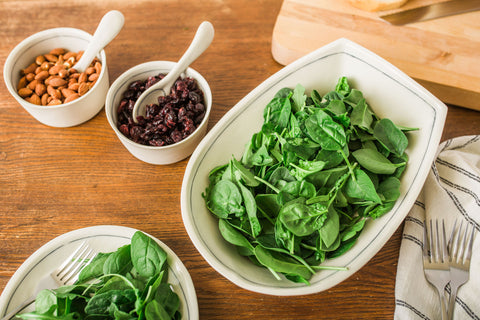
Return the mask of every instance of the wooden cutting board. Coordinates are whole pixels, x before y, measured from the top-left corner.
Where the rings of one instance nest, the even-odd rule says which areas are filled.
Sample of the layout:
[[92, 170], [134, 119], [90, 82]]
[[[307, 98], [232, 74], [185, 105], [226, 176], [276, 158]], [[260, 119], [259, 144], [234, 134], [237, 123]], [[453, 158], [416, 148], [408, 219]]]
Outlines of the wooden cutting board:
[[[480, 11], [473, 12], [400, 26], [393, 26], [380, 19], [378, 13], [364, 11], [351, 6], [347, 0], [284, 0], [274, 28], [272, 39], [272, 53], [275, 60], [284, 65], [330, 42], [342, 37], [352, 40], [372, 51], [390, 62], [413, 78], [444, 102], [480, 111]], [[399, 9], [381, 12], [388, 13], [443, 1], [441, 0], [411, 0]]]

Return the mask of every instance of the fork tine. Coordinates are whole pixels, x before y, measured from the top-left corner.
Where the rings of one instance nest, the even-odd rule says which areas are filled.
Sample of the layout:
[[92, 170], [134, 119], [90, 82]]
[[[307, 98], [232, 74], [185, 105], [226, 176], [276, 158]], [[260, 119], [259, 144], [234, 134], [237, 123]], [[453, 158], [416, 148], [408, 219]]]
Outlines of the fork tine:
[[[465, 252], [463, 257], [465, 262], [469, 261], [471, 258], [475, 232], [475, 228], [474, 225], [471, 225], [472, 228], [469, 240], [468, 245], [465, 245]], [[465, 234], [465, 241], [467, 236], [468, 230], [468, 225]]]
[[442, 240], [442, 262], [446, 263], [446, 261], [447, 263], [449, 258], [448, 255], [447, 244], [445, 226], [445, 222], [443, 218], [442, 220], [442, 236], [441, 234]]
[[65, 260], [60, 267], [55, 270], [52, 275], [57, 282], [62, 285], [68, 284], [72, 284], [75, 282], [79, 272], [82, 268], [92, 261], [93, 257], [95, 256], [94, 251], [90, 248], [86, 242], [82, 242], [80, 246], [68, 257]]
[[425, 258], [429, 256], [429, 248], [430, 246], [428, 236], [427, 222], [425, 220], [424, 222], [424, 226], [423, 241], [423, 245], [422, 250], [423, 248], [423, 254], [424, 258]]
[[72, 265], [68, 273], [63, 275], [62, 279], [61, 277], [63, 283], [68, 284], [73, 284], [76, 280], [81, 269], [82, 269], [87, 265], [89, 264], [92, 258], [91, 257], [92, 252], [93, 254], [93, 250], [87, 247], [88, 251], [84, 251], [82, 255], [76, 258], [76, 263]]
[[459, 226], [458, 229], [455, 229], [451, 232], [453, 232], [452, 245], [452, 251], [451, 255], [452, 261], [457, 262], [458, 262], [458, 257], [460, 256], [459, 251], [461, 249], [460, 245], [460, 241], [461, 233], [463, 226], [463, 221], [461, 221]]
[[448, 249], [451, 254], [452, 252], [452, 248], [453, 242], [455, 231], [457, 225], [458, 219], [456, 219], [454, 223], [454, 225], [450, 234], [450, 236], [448, 242]]
[[433, 223], [431, 219], [430, 222], [430, 232], [428, 233], [429, 237], [429, 242], [430, 258], [430, 262], [435, 261], [436, 257], [435, 243], [434, 241], [433, 232], [434, 234]]

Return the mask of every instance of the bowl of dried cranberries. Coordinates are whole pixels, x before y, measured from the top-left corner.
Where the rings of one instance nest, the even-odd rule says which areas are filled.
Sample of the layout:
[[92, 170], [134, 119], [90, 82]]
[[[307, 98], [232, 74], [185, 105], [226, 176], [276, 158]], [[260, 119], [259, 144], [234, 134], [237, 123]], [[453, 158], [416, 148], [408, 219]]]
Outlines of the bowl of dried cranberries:
[[159, 81], [175, 66], [176, 62], [164, 61], [151, 61], [133, 67], [125, 72], [111, 85], [106, 98], [105, 108], [108, 121], [118, 138], [131, 154], [140, 160], [152, 164], [162, 165], [180, 161], [190, 156], [205, 135], [212, 103], [212, 97], [210, 88], [203, 76], [192, 68], [188, 68], [176, 81], [168, 95], [159, 96], [157, 103], [145, 106], [145, 115], [140, 116], [134, 121], [132, 114], [133, 108], [138, 97], [153, 84]]

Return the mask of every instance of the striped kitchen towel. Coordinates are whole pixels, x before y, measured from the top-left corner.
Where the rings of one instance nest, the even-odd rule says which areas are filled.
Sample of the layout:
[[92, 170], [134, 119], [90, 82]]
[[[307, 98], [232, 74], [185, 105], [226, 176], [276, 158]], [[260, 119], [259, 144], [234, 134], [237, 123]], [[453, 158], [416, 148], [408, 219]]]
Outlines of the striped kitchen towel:
[[[474, 225], [476, 232], [471, 263], [470, 280], [459, 289], [454, 308], [454, 319], [480, 319], [480, 236], [478, 236], [480, 229], [480, 135], [459, 137], [443, 142], [439, 147], [436, 159], [432, 166], [422, 191], [405, 221], [397, 270], [395, 293], [396, 300], [395, 319], [399, 320], [412, 319], [441, 319], [440, 304], [436, 289], [428, 283], [424, 277], [422, 259], [423, 226], [424, 220], [432, 218], [444, 219], [446, 224], [446, 232], [448, 238], [456, 220], [463, 220], [463, 225], [467, 222]], [[447, 284], [446, 291], [448, 297], [451, 288]]]

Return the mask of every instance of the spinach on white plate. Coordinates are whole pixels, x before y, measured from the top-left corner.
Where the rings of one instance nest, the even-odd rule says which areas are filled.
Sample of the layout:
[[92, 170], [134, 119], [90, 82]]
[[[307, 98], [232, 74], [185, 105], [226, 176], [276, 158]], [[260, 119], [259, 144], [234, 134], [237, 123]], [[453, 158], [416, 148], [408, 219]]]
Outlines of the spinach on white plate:
[[[224, 239], [235, 246], [240, 254], [249, 258], [257, 265], [266, 267], [276, 278], [281, 279], [280, 273], [292, 281], [309, 284], [310, 277], [319, 269], [333, 269], [321, 264], [327, 259], [340, 256], [352, 247], [363, 229], [367, 220], [378, 218], [392, 209], [400, 194], [400, 178], [409, 160], [405, 152], [408, 145], [407, 132], [417, 129], [397, 126], [390, 119], [380, 119], [367, 103], [361, 91], [351, 88], [346, 77], [341, 77], [333, 91], [326, 93], [323, 97], [314, 89], [309, 96], [305, 94], [305, 88], [299, 84], [294, 89], [282, 88], [265, 107], [263, 115], [264, 121], [261, 131], [254, 134], [246, 146], [241, 159], [232, 158], [228, 163], [213, 169], [209, 175], [209, 184], [203, 196], [210, 212], [219, 219], [219, 230]], [[345, 271], [344, 266], [332, 268]]]
[[109, 253], [100, 253], [81, 271], [78, 281], [73, 285], [51, 290], [43, 290], [37, 295], [35, 303], [35, 311], [16, 315], [22, 319], [60, 319], [64, 320], [85, 319], [92, 320], [97, 319], [108, 320], [106, 319], [124, 320], [143, 319], [150, 320], [181, 319], [180, 306], [180, 300], [168, 282], [168, 264], [167, 253], [151, 238], [137, 230], [131, 239], [131, 243]]

